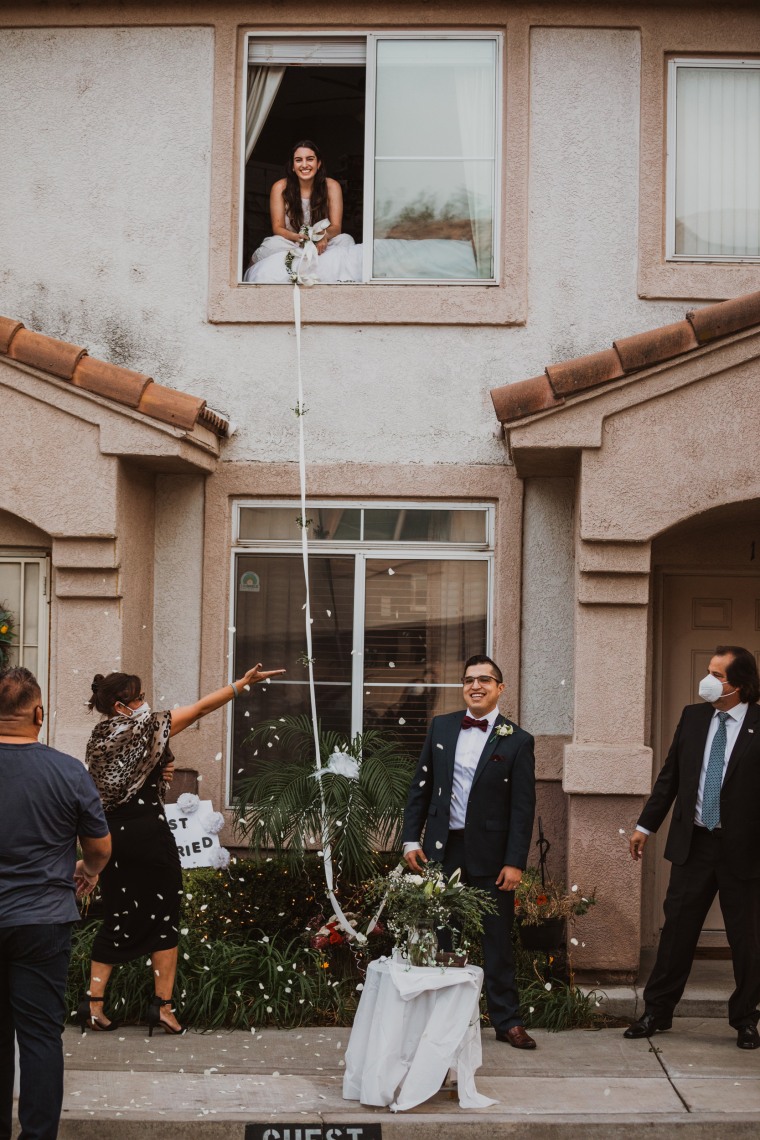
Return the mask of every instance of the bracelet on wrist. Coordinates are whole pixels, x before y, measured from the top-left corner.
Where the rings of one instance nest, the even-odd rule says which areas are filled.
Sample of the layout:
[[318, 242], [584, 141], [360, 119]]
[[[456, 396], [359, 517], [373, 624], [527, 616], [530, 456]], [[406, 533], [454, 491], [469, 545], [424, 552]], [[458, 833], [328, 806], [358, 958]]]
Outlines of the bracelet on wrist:
[[234, 681], [229, 684], [233, 691], [233, 694], [234, 698], [239, 697], [239, 691]]

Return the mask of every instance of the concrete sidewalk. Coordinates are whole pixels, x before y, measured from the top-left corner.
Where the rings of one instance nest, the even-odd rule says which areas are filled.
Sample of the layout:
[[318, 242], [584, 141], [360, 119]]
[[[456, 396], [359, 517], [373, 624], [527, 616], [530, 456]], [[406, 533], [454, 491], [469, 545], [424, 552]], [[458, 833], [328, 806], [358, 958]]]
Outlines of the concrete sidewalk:
[[478, 1089], [500, 1103], [477, 1112], [459, 1110], [454, 1091], [444, 1090], [414, 1111], [397, 1115], [342, 1100], [343, 1056], [350, 1032], [345, 1029], [213, 1033], [149, 1039], [143, 1028], [127, 1027], [110, 1035], [67, 1029], [64, 1038], [67, 1072], [60, 1140], [182, 1140], [376, 1140], [380, 1136], [388, 1140], [470, 1140], [487, 1130], [491, 1137], [567, 1137], [578, 1140], [593, 1134], [604, 1140], [633, 1135], [645, 1124], [647, 1138], [666, 1139], [688, 1126], [690, 1137], [756, 1137], [760, 1128], [760, 1052], [738, 1050], [734, 1033], [723, 1019], [680, 1018], [670, 1032], [648, 1041], [624, 1041], [620, 1028], [555, 1034], [535, 1030], [538, 1050], [522, 1053], [496, 1042], [490, 1029], [483, 1032], [483, 1065], [477, 1077]]

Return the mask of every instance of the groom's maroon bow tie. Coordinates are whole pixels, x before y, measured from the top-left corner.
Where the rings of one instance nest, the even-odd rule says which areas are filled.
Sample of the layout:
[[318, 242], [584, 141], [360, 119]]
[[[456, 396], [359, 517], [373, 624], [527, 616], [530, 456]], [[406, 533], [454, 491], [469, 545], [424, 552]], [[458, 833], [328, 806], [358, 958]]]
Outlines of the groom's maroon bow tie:
[[487, 732], [489, 727], [489, 723], [487, 719], [478, 720], [472, 718], [468, 715], [465, 715], [461, 723], [461, 728], [464, 729], [475, 727], [479, 728], [482, 732]]

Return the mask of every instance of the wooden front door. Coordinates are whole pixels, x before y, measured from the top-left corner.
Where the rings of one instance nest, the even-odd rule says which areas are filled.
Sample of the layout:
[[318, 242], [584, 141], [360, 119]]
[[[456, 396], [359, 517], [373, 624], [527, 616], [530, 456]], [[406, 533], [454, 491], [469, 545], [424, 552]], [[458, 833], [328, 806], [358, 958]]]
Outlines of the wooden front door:
[[[700, 679], [706, 675], [709, 662], [717, 645], [732, 644], [747, 647], [760, 660], [760, 575], [716, 574], [694, 575], [667, 573], [662, 578], [662, 604], [660, 668], [661, 690], [655, 736], [658, 766], [663, 764], [683, 707], [700, 701], [697, 690]], [[657, 836], [656, 905], [655, 931], [662, 927], [662, 906], [671, 867], [662, 857], [669, 820], [660, 829]], [[723, 919], [717, 899], [708, 914], [700, 944], [707, 948], [725, 946], [725, 932]]]

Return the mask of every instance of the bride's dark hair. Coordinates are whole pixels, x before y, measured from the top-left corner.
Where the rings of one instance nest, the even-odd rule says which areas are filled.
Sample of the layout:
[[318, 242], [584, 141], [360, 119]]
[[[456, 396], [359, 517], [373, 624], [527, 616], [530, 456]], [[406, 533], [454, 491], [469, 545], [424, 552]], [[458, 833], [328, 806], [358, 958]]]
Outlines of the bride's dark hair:
[[328, 203], [327, 178], [320, 150], [311, 140], [305, 139], [297, 142], [293, 145], [285, 168], [286, 184], [283, 194], [286, 212], [295, 232], [299, 231], [304, 222], [299, 180], [294, 168], [294, 156], [297, 149], [305, 148], [314, 152], [319, 164], [314, 179], [310, 204], [311, 225], [328, 217]]

